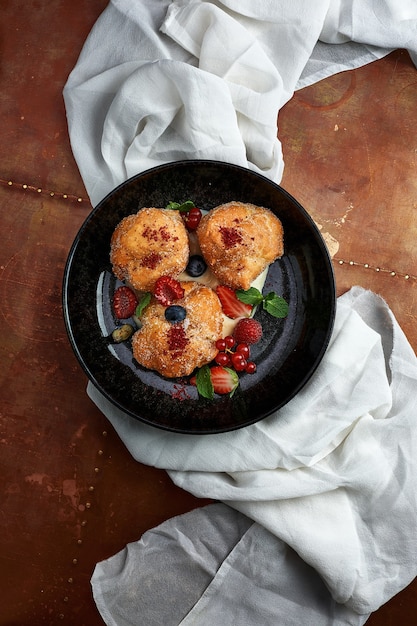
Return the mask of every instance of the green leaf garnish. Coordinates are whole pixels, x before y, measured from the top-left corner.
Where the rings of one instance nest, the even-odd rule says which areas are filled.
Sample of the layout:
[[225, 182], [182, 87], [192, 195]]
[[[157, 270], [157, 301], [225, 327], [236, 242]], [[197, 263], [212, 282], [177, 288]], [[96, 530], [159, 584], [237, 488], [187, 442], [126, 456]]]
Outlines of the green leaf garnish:
[[210, 399], [214, 399], [214, 390], [208, 365], [205, 365], [198, 370], [196, 376], [196, 383], [197, 389], [199, 394], [204, 397]]
[[252, 287], [247, 290], [236, 290], [236, 295], [239, 300], [245, 303], [253, 306], [257, 306], [263, 302], [264, 298], [262, 294], [258, 289]]
[[194, 202], [190, 200], [188, 200], [183, 203], [171, 202], [168, 203], [165, 208], [168, 209], [177, 210], [181, 212], [187, 212], [192, 208], [195, 206]]
[[278, 295], [274, 292], [271, 292], [264, 296], [258, 289], [252, 287], [247, 290], [236, 290], [236, 295], [238, 299], [247, 304], [249, 304], [255, 307], [262, 304], [262, 306], [268, 313], [277, 318], [285, 318], [288, 314], [289, 306], [286, 300]]
[[269, 292], [264, 298], [263, 307], [268, 313], [277, 318], [285, 318], [288, 314], [289, 306], [287, 302], [284, 298], [278, 296], [273, 292]]
[[150, 292], [146, 292], [139, 302], [135, 310], [135, 316], [140, 317], [142, 313], [145, 308], [150, 302], [151, 298], [151, 294]]

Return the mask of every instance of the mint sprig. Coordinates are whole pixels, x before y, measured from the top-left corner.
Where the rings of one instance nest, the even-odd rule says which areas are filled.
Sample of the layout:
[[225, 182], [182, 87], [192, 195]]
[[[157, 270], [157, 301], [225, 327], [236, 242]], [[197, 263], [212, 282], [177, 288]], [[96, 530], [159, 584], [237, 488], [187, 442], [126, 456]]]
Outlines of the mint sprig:
[[196, 383], [197, 389], [199, 394], [204, 397], [210, 399], [214, 399], [214, 389], [210, 373], [210, 369], [207, 364], [199, 369], [196, 374]]
[[277, 318], [285, 318], [288, 314], [289, 306], [286, 300], [278, 295], [274, 292], [270, 292], [264, 296], [256, 287], [252, 287], [247, 290], [236, 290], [236, 295], [239, 300], [254, 307], [261, 305], [269, 314]]
[[135, 314], [139, 319], [141, 315], [146, 306], [150, 303], [151, 298], [151, 294], [150, 292], [146, 292], [137, 305], [135, 310]]
[[177, 210], [181, 212], [187, 212], [192, 208], [195, 206], [194, 202], [190, 200], [188, 200], [183, 203], [171, 202], [168, 203], [165, 208], [168, 209]]

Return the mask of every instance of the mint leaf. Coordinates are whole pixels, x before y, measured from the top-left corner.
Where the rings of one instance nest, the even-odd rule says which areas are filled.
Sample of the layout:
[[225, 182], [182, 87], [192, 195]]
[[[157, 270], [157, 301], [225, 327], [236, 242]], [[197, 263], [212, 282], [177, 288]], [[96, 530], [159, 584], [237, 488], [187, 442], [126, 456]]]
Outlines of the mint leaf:
[[264, 297], [263, 302], [263, 307], [268, 313], [277, 318], [283, 318], [287, 316], [289, 308], [288, 304], [284, 298], [277, 296], [274, 292], [270, 292]]
[[197, 389], [200, 395], [204, 397], [209, 399], [213, 399], [214, 395], [214, 390], [213, 385], [211, 380], [210, 369], [207, 364], [197, 371], [196, 378], [196, 383]]
[[288, 304], [285, 299], [279, 296], [275, 292], [271, 292], [264, 296], [257, 288], [252, 287], [247, 290], [236, 290], [236, 295], [239, 300], [247, 304], [253, 305], [255, 307], [261, 304], [266, 311], [273, 316], [279, 318], [283, 318], [287, 316], [288, 312]]
[[258, 289], [252, 287], [247, 290], [242, 290], [240, 289], [236, 290], [236, 295], [238, 299], [246, 304], [249, 304], [255, 306], [263, 302], [264, 298], [262, 294]]
[[144, 309], [149, 303], [151, 299], [151, 294], [150, 292], [146, 292], [139, 302], [135, 310], [135, 316], [140, 317]]
[[170, 202], [166, 205], [165, 209], [170, 209], [177, 210], [181, 212], [187, 212], [192, 208], [195, 206], [194, 202], [190, 200], [188, 200], [183, 203], [171, 202]]

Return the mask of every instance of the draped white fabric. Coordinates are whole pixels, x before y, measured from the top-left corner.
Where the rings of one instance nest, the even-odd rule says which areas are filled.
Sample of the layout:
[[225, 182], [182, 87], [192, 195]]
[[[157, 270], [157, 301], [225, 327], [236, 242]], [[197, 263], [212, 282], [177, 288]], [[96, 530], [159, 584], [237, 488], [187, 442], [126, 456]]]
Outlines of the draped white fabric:
[[[113, 0], [96, 23], [66, 84], [64, 94], [72, 149], [93, 205], [127, 178], [151, 167], [170, 161], [194, 158], [216, 159], [246, 166], [280, 182], [284, 166], [280, 142], [277, 136], [277, 116], [280, 109], [291, 97], [294, 90], [338, 71], [355, 67], [380, 57], [397, 47], [404, 47], [417, 56], [417, 6], [415, 2], [400, 2], [397, 10], [385, 1], [368, 2], [317, 0], [254, 2], [235, 0], [212, 2], [196, 0], [131, 0]], [[336, 46], [326, 42], [344, 42]]]
[[318, 572], [330, 590], [332, 598], [358, 614], [369, 614], [410, 582], [417, 574], [417, 502], [415, 486], [417, 467], [417, 359], [390, 310], [381, 299], [371, 292], [355, 288], [338, 299], [335, 328], [330, 345], [319, 368], [305, 388], [275, 415], [239, 431], [209, 436], [182, 435], [162, 432], [140, 423], [115, 409], [90, 384], [89, 395], [107, 416], [134, 457], [144, 463], [166, 469], [176, 484], [196, 495], [220, 500], [249, 517], [279, 540], [284, 542]]

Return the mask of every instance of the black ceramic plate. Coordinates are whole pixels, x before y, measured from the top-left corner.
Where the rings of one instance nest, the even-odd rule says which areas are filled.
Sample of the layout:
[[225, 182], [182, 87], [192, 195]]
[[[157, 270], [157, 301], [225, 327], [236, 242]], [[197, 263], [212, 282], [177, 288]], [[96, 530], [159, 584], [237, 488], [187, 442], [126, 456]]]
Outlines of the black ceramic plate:
[[[78, 360], [91, 381], [113, 404], [132, 416], [150, 425], [177, 432], [195, 434], [219, 433], [243, 427], [266, 417], [289, 401], [306, 384], [324, 355], [332, 330], [335, 311], [335, 287], [331, 261], [321, 236], [310, 216], [288, 193], [268, 179], [244, 168], [219, 162], [202, 160], [170, 163], [147, 171], [129, 180], [114, 190], [89, 215], [74, 241], [65, 270], [63, 294], [64, 315], [69, 338]], [[182, 202], [190, 198], [203, 210], [234, 200], [269, 207], [282, 221], [284, 229], [285, 255], [269, 267], [264, 292], [275, 291], [289, 302], [289, 316], [281, 321], [260, 310], [256, 315], [262, 322], [264, 337], [252, 350], [251, 358], [257, 362], [257, 373], [240, 375], [240, 385], [232, 398], [217, 395], [213, 401], [199, 397], [195, 388], [185, 380], [170, 380], [140, 366], [133, 360], [130, 343], [112, 344], [106, 339], [116, 325], [111, 308], [111, 298], [117, 282], [112, 274], [109, 259], [110, 238], [115, 227], [122, 218], [144, 206], [165, 206], [171, 201]]]

